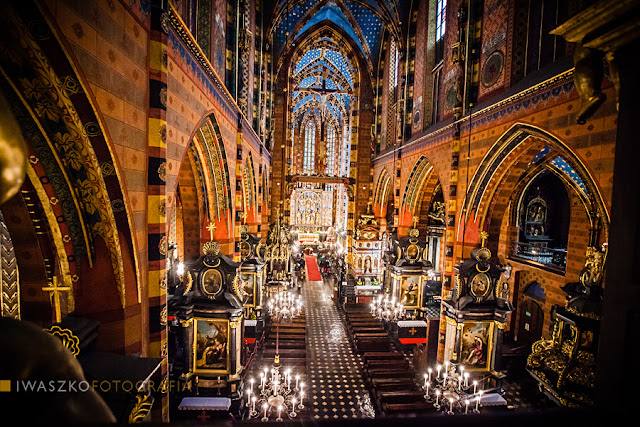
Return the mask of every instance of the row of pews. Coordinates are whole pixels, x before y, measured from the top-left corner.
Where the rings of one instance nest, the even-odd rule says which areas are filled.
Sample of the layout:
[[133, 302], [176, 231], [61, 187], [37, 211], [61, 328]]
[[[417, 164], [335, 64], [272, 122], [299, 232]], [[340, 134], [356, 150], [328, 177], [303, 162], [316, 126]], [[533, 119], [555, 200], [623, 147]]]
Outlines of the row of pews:
[[[290, 368], [293, 376], [300, 375], [302, 382], [307, 382], [306, 318], [304, 312], [288, 323], [280, 323], [269, 321], [267, 333], [263, 346], [262, 353], [263, 366], [271, 366], [274, 362], [277, 344], [278, 350], [281, 372], [286, 369]], [[298, 411], [297, 419], [307, 419], [311, 416], [310, 411], [310, 401], [308, 393], [305, 399], [305, 409]], [[307, 391], [311, 388], [307, 385]]]
[[424, 398], [424, 392], [416, 382], [416, 375], [409, 361], [402, 352], [396, 351], [388, 334], [382, 322], [372, 317], [367, 305], [359, 304], [345, 304], [344, 308], [347, 326], [356, 349], [362, 356], [364, 363], [364, 377], [369, 387], [377, 415], [382, 416], [408, 417], [423, 413], [436, 411], [432, 405], [426, 402]]

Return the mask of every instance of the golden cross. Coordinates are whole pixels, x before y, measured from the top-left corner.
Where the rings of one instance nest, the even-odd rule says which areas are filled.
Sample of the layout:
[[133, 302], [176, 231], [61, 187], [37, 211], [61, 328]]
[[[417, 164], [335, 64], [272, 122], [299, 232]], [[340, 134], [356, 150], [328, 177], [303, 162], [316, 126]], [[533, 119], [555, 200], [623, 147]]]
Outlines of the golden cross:
[[52, 282], [47, 287], [43, 287], [42, 290], [46, 292], [50, 292], [50, 298], [52, 299], [52, 303], [54, 307], [56, 319], [56, 323], [59, 323], [61, 320], [61, 316], [60, 293], [63, 292], [69, 292], [73, 289], [68, 286], [58, 286], [57, 276], [54, 276]]
[[216, 226], [213, 222], [206, 227], [209, 230], [210, 234], [210, 240], [213, 241], [214, 239], [214, 233], [217, 227]]
[[414, 328], [411, 328], [409, 331], [410, 334], [413, 335], [418, 331]]
[[481, 247], [485, 247], [485, 243], [488, 238], [488, 233], [485, 231], [481, 231], [479, 234], [481, 241]]
[[413, 216], [413, 228], [415, 229], [417, 225], [418, 220], [419, 222], [419, 217], [417, 216]]
[[241, 218], [243, 219], [243, 223], [246, 224], [246, 220], [248, 216], [248, 212], [246, 211], [241, 214]]

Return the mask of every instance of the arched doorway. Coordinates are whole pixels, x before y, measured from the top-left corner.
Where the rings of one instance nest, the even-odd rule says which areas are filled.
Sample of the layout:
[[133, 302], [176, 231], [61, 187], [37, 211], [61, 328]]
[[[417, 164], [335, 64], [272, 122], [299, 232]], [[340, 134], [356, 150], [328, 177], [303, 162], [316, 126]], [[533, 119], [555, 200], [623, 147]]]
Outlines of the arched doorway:
[[533, 343], [541, 339], [544, 319], [544, 313], [539, 303], [527, 297], [520, 306], [519, 309], [519, 316], [517, 340], [520, 345], [530, 348]]

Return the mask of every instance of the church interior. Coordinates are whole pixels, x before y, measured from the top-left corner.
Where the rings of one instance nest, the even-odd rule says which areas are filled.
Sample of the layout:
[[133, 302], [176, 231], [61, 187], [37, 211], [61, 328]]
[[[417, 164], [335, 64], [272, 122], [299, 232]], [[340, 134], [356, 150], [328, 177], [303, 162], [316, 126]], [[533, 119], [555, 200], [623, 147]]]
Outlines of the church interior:
[[640, 353], [640, 283], [634, 271], [640, 263], [637, 119], [639, 112], [640, 1], [624, 0], [6, 0], [0, 7], [0, 255], [1, 315], [0, 404], [3, 416], [35, 421], [198, 424], [423, 422], [473, 424], [486, 420], [529, 423], [582, 422], [633, 408], [640, 364], [631, 357]]

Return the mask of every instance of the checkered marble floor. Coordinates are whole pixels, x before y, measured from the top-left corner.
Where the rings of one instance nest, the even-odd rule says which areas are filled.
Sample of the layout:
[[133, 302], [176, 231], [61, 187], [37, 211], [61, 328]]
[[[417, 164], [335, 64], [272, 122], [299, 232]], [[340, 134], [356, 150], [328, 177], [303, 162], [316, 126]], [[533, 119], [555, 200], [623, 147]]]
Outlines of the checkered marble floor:
[[307, 348], [308, 379], [310, 383], [310, 395], [312, 406], [311, 416], [317, 420], [328, 420], [362, 418], [374, 418], [374, 412], [369, 394], [362, 378], [363, 361], [351, 345], [340, 314], [331, 298], [332, 291], [329, 285], [322, 282], [306, 282], [303, 286], [302, 293], [305, 307], [307, 324]]

